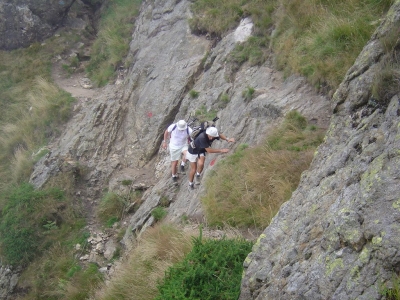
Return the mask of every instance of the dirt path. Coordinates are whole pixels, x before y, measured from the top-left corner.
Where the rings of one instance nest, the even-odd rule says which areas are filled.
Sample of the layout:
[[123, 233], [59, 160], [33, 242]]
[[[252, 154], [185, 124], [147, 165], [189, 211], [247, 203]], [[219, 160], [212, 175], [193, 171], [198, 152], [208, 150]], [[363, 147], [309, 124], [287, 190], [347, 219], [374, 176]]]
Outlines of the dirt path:
[[99, 89], [97, 88], [93, 88], [90, 81], [83, 72], [77, 73], [67, 74], [69, 73], [62, 68], [63, 64], [69, 64], [62, 60], [60, 60], [53, 64], [52, 71], [52, 77], [54, 81], [59, 87], [72, 95], [72, 97], [79, 99], [86, 98], [93, 98]]

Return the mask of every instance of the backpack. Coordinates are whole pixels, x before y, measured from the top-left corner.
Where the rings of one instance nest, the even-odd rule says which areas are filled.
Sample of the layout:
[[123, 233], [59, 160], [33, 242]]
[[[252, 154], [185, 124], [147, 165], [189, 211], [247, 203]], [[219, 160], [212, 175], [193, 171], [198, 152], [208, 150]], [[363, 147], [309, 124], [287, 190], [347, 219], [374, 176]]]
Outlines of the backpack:
[[193, 149], [196, 148], [194, 141], [201, 133], [205, 132], [207, 128], [211, 127], [215, 127], [215, 122], [220, 118], [216, 117], [211, 121], [205, 121], [200, 124], [200, 125], [193, 127], [192, 133], [189, 136], [189, 143], [190, 145]]

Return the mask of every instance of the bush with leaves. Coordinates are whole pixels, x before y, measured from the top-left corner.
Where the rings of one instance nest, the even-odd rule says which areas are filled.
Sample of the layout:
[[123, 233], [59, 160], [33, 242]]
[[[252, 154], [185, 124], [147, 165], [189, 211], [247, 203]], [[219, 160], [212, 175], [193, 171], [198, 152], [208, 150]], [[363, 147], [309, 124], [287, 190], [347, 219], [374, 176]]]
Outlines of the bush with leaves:
[[243, 261], [251, 250], [252, 243], [239, 239], [232, 240], [228, 239], [216, 240], [202, 240], [202, 235], [200, 232], [200, 237], [193, 239], [193, 248], [183, 261], [172, 266], [167, 272], [163, 283], [158, 286], [160, 294], [156, 299], [158, 300], [179, 299], [203, 299], [224, 300], [237, 299], [239, 295], [241, 278], [243, 267]]

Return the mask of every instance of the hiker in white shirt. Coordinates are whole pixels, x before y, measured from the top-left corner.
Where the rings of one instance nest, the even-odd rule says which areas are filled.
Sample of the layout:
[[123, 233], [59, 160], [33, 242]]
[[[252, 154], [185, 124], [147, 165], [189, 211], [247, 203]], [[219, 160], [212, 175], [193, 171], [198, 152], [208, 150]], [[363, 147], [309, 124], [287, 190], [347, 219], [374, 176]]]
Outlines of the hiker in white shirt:
[[162, 143], [163, 150], [167, 148], [167, 142], [169, 138], [169, 148], [171, 163], [171, 168], [172, 178], [175, 183], [178, 179], [177, 170], [178, 161], [181, 157], [180, 169], [183, 174], [184, 170], [186, 161], [186, 154], [188, 147], [188, 139], [191, 133], [192, 133], [192, 129], [188, 126], [185, 120], [181, 120], [176, 123], [171, 124], [164, 132], [164, 139]]

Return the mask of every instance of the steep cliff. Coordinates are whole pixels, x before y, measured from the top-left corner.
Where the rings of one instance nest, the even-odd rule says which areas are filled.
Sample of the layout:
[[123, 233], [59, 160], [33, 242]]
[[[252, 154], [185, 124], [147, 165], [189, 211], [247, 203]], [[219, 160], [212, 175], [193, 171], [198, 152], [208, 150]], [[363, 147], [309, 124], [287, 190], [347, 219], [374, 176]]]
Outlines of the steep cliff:
[[[246, 271], [242, 283], [240, 299], [381, 299], [381, 290], [400, 271], [399, 238], [400, 141], [399, 128], [400, 105], [399, 66], [398, 60], [399, 48], [398, 32], [400, 16], [400, 2], [396, 1], [386, 18], [359, 56], [333, 97], [335, 109], [325, 141], [319, 148], [309, 169], [303, 176], [298, 188], [289, 201], [283, 205], [270, 226], [263, 232], [245, 263]], [[393, 71], [396, 79], [389, 85], [383, 84], [382, 73]], [[379, 84], [384, 91], [380, 94], [375, 93]]]

